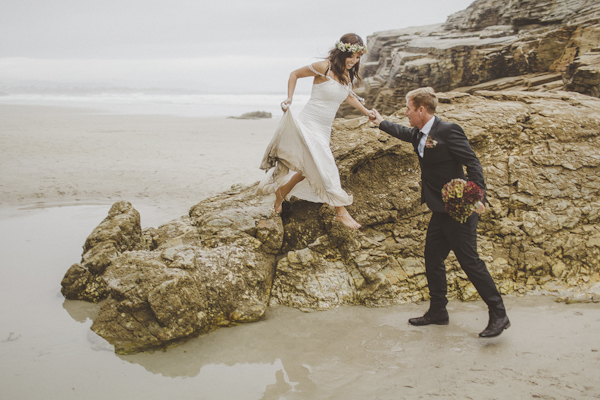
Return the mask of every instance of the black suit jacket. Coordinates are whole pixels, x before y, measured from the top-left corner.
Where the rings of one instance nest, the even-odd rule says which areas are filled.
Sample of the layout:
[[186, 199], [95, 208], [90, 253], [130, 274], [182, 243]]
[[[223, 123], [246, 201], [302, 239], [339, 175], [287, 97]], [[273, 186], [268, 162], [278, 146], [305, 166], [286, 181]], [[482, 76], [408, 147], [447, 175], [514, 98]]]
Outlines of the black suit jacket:
[[379, 128], [385, 132], [401, 140], [412, 143], [414, 149], [419, 159], [422, 175], [421, 202], [426, 203], [433, 212], [445, 212], [441, 190], [446, 183], [455, 178], [466, 179], [462, 166], [466, 166], [468, 178], [485, 191], [485, 184], [481, 164], [473, 151], [463, 130], [459, 125], [443, 121], [435, 117], [434, 123], [429, 133], [429, 138], [437, 142], [434, 147], [425, 147], [423, 159], [418, 154], [418, 128], [410, 128], [387, 121], [381, 122]]

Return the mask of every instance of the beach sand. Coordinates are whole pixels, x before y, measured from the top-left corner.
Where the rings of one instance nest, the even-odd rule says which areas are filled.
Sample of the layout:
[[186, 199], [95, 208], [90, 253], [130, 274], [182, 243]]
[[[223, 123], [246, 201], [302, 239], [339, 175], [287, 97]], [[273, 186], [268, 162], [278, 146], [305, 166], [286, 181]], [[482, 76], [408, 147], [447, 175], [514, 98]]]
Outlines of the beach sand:
[[236, 120], [99, 114], [85, 110], [50, 107], [1, 105], [0, 110], [0, 233], [2, 240], [0, 250], [0, 399], [363, 399], [571, 399], [600, 398], [600, 304], [561, 304], [549, 296], [505, 297], [512, 327], [497, 338], [484, 340], [477, 337], [488, 321], [483, 302], [450, 302], [450, 326], [411, 327], [406, 320], [426, 312], [427, 304], [413, 304], [387, 308], [341, 307], [325, 312], [304, 313], [285, 307], [271, 307], [263, 321], [212, 332], [167, 351], [126, 356], [115, 355], [111, 346], [88, 329], [100, 306], [84, 302], [65, 300], [60, 293], [60, 280], [70, 265], [79, 261], [85, 238], [107, 213], [113, 201], [128, 200], [141, 212], [143, 227], [156, 226], [187, 213], [190, 207], [204, 198], [238, 184], [251, 184], [263, 174], [256, 168], [279, 120]]
[[150, 115], [123, 115], [96, 113], [91, 110], [40, 106], [0, 105], [0, 169], [2, 176], [0, 187], [0, 201], [3, 206], [44, 206], [72, 204], [111, 204], [119, 200], [127, 200], [135, 204], [153, 205], [174, 218], [187, 213], [190, 207], [205, 198], [223, 191], [237, 184], [251, 184], [259, 180], [265, 172], [258, 169], [263, 153], [279, 122], [279, 118], [252, 120], [217, 118], [198, 118]]

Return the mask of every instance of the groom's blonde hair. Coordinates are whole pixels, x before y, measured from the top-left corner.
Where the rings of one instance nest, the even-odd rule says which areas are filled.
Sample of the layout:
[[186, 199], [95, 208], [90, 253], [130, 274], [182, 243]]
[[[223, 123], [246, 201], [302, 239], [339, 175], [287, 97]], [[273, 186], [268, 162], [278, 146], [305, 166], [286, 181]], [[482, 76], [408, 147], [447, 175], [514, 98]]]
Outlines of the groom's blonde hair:
[[436, 93], [432, 87], [425, 87], [412, 90], [406, 94], [406, 101], [412, 100], [414, 106], [417, 109], [422, 106], [431, 114], [435, 113], [438, 103], [438, 99]]

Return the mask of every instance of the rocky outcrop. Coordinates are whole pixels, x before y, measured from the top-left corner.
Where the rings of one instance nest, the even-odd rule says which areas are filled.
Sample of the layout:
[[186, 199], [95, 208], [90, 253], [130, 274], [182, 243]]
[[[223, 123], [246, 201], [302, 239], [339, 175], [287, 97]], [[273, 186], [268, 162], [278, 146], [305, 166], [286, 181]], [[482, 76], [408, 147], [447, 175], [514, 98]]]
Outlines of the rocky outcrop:
[[61, 291], [64, 296], [69, 299], [97, 302], [107, 297], [107, 287], [103, 275], [106, 269], [114, 259], [128, 251], [145, 249], [147, 246], [142, 236], [139, 213], [128, 202], [118, 202], [112, 206], [107, 217], [94, 230], [89, 236], [84, 244], [81, 262], [72, 265], [61, 282]]
[[[600, 285], [594, 286], [599, 274], [600, 229], [598, 212], [600, 183], [599, 113], [600, 101], [581, 95], [515, 92], [479, 92], [475, 94], [449, 93], [441, 96], [440, 117], [462, 125], [482, 163], [488, 186], [487, 198], [489, 211], [481, 218], [479, 248], [503, 294], [522, 294], [534, 291], [548, 291], [573, 300], [568, 291], [589, 288], [582, 298], [600, 300]], [[351, 211], [365, 227], [358, 233], [332, 229], [327, 209], [301, 202], [291, 204], [282, 216], [285, 230], [284, 248], [291, 251], [279, 262], [271, 301], [299, 308], [324, 309], [341, 304], [359, 304], [381, 306], [428, 299], [422, 256], [428, 213], [419, 203], [419, 170], [410, 144], [402, 144], [355, 120], [337, 123], [334, 138], [335, 154], [342, 172], [344, 186], [356, 196]], [[477, 299], [477, 293], [453, 258], [447, 263], [450, 296], [463, 300]], [[311, 215], [311, 224], [301, 223], [307, 218], [303, 214]], [[407, 123], [396, 114], [389, 119]], [[315, 228], [315, 221], [323, 221]]]
[[[115, 203], [108, 216], [86, 241], [83, 260], [68, 271], [63, 282], [63, 292], [67, 297], [96, 301], [106, 299], [91, 328], [116, 346], [121, 353], [164, 347], [217, 328], [260, 319], [269, 304], [281, 304], [305, 310], [324, 310], [343, 304], [380, 306], [428, 300], [422, 249], [430, 211], [420, 204], [420, 171], [412, 147], [381, 132], [364, 118], [335, 121], [331, 143], [345, 189], [355, 196], [350, 212], [364, 227], [354, 232], [334, 221], [335, 211], [329, 206], [301, 201], [285, 202], [281, 216], [272, 212], [273, 198], [255, 196], [255, 187], [236, 189], [197, 204], [186, 216], [140, 233], [138, 213], [127, 203]], [[440, 95], [439, 117], [461, 124], [481, 161], [488, 186], [486, 211], [480, 222], [479, 250], [503, 294], [551, 293], [566, 301], [600, 301], [600, 99], [567, 92], [482, 91], [471, 94], [452, 92]], [[478, 295], [452, 255], [447, 261], [449, 298], [473, 301]], [[398, 112], [388, 118], [406, 124]]]
[[591, 52], [579, 57], [572, 63], [568, 67], [564, 75], [567, 90], [574, 91], [596, 97], [600, 97], [600, 47]]
[[[272, 213], [272, 203], [247, 191], [226, 193], [193, 206], [189, 215], [173, 221], [156, 229], [152, 228], [141, 233], [138, 214], [128, 202], [115, 203], [108, 216], [86, 241], [83, 258], [95, 249], [100, 248], [102, 268], [93, 268], [91, 263], [85, 261], [70, 268], [62, 282], [64, 295], [68, 298], [95, 301], [106, 299], [91, 328], [114, 345], [117, 352], [124, 354], [166, 346], [209, 331], [217, 327], [258, 320], [262, 317], [268, 305], [275, 267], [275, 256], [281, 247], [282, 235], [281, 220]], [[129, 243], [128, 249], [120, 248], [116, 251], [103, 253], [106, 243], [113, 243], [116, 237], [124, 239], [120, 243]], [[124, 216], [138, 216], [126, 224], [129, 230], [123, 229]], [[116, 214], [113, 210], [129, 210], [123, 214]]]
[[[478, 90], [506, 90], [543, 91], [568, 89], [595, 96], [600, 69], [588, 57], [600, 47], [600, 2], [581, 0], [560, 1], [556, 0], [476, 0], [467, 9], [449, 16], [445, 24], [378, 32], [368, 38], [369, 53], [363, 57], [363, 86], [356, 91], [364, 98], [369, 106], [390, 114], [404, 104], [404, 95], [416, 87], [431, 86], [439, 93], [457, 89], [463, 93]], [[340, 109], [339, 116], [349, 116], [355, 113], [347, 104]]]
[[229, 117], [227, 118], [240, 119], [268, 119], [272, 118], [272, 114], [270, 112], [260, 111], [255, 111], [253, 112], [245, 113], [240, 116], [236, 117]]

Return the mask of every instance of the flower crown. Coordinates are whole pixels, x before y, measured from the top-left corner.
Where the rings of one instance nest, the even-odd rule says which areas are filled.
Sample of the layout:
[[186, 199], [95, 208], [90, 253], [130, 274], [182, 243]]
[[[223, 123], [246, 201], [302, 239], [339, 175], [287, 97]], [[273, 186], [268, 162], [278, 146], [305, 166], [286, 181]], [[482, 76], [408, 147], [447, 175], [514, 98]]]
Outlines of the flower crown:
[[367, 47], [364, 45], [345, 43], [340, 42], [342, 41], [337, 41], [335, 45], [335, 47], [339, 50], [343, 52], [359, 53], [363, 54], [367, 52]]

